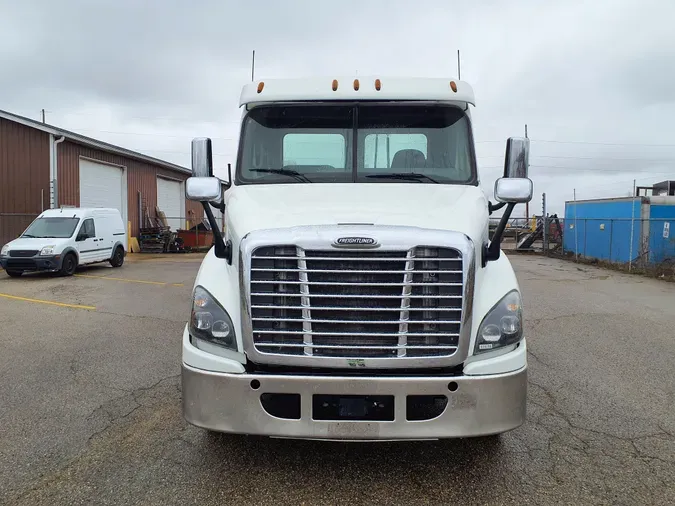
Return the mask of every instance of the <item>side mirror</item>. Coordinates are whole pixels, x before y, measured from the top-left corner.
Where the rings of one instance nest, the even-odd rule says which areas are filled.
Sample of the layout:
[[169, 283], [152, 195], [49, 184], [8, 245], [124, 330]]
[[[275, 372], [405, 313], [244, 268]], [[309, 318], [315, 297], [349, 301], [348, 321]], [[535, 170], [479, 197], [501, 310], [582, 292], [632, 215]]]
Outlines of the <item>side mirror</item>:
[[210, 138], [195, 138], [192, 142], [192, 176], [195, 178], [208, 178], [213, 177], [213, 168], [212, 143]]
[[495, 198], [498, 202], [509, 203], [524, 203], [528, 202], [532, 199], [533, 191], [533, 182], [528, 178], [501, 178], [496, 181], [494, 190]]
[[506, 152], [504, 170], [504, 177], [497, 180], [495, 184], [495, 198], [498, 202], [507, 203], [524, 203], [528, 202], [532, 199], [533, 191], [533, 182], [528, 178], [529, 160], [529, 148], [530, 142], [528, 138], [518, 138], [512, 137], [507, 140]]
[[205, 202], [219, 202], [222, 198], [222, 181], [216, 177], [189, 177], [186, 182], [186, 198], [189, 200]]
[[504, 173], [504, 178], [527, 178], [529, 166], [529, 150], [530, 142], [528, 138], [520, 138], [512, 137], [507, 140]]
[[87, 236], [84, 234], [78, 234], [76, 237], [76, 242], [81, 242], [87, 239]]

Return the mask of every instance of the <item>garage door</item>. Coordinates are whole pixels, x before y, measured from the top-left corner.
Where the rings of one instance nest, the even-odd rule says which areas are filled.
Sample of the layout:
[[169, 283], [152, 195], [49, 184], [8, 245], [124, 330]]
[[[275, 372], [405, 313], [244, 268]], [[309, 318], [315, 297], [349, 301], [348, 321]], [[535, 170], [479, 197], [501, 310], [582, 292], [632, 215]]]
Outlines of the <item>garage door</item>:
[[172, 230], [176, 230], [183, 227], [182, 218], [184, 218], [185, 200], [182, 189], [182, 183], [162, 178], [157, 178], [157, 204], [160, 210], [164, 213], [167, 218], [168, 223]]
[[124, 169], [119, 167], [95, 162], [90, 160], [80, 159], [79, 166], [80, 192], [80, 207], [114, 208], [120, 211], [125, 220], [127, 215], [126, 197], [126, 181]]

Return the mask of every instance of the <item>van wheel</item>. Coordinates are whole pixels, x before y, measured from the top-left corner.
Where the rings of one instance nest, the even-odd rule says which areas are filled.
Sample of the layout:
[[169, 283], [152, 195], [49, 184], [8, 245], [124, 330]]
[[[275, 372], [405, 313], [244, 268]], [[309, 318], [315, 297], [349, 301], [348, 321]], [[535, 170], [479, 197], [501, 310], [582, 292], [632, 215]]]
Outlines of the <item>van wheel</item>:
[[124, 249], [120, 246], [118, 246], [113, 254], [113, 255], [109, 262], [110, 262], [111, 266], [116, 268], [122, 266], [124, 262]]
[[23, 271], [21, 271], [7, 270], [6, 273], [11, 277], [20, 277], [23, 273]]
[[77, 257], [72, 253], [67, 253], [63, 259], [62, 265], [59, 273], [63, 276], [71, 276], [75, 273], [77, 266]]

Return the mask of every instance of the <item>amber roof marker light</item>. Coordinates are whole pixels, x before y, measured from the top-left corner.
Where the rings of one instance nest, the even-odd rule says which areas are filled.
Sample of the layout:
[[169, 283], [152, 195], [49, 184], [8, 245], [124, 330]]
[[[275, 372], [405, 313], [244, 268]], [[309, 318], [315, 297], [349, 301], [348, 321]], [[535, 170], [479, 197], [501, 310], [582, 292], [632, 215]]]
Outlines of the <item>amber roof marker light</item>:
[[355, 79], [353, 85], [355, 91], [358, 91], [359, 89], [359, 80], [357, 79]]
[[382, 90], [381, 89], [381, 83], [380, 79], [376, 79], [375, 82], [375, 89], [378, 91]]
[[451, 81], [450, 84], [450, 88], [451, 88], [453, 92], [457, 92], [457, 83], [456, 85], [455, 81]]
[[335, 78], [332, 82], [332, 89], [333, 91], [337, 91], [338, 87], [338, 82]]
[[264, 86], [264, 82], [261, 81], [258, 85], [257, 89], [257, 93], [261, 93], [263, 90]]

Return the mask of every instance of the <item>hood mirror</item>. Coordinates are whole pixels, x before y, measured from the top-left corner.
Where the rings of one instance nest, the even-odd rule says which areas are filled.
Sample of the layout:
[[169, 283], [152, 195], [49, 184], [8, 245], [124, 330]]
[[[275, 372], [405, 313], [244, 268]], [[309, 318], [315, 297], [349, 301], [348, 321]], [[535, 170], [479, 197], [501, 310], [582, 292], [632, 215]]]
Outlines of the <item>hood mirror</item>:
[[528, 138], [518, 138], [512, 137], [507, 140], [506, 152], [504, 170], [504, 177], [497, 180], [495, 184], [495, 198], [498, 202], [505, 203], [524, 203], [528, 202], [532, 199], [533, 191], [533, 182], [528, 178], [529, 162], [529, 150], [530, 142]]
[[213, 177], [213, 167], [212, 142], [210, 138], [195, 138], [192, 142], [192, 176], [196, 178], [206, 178]]

